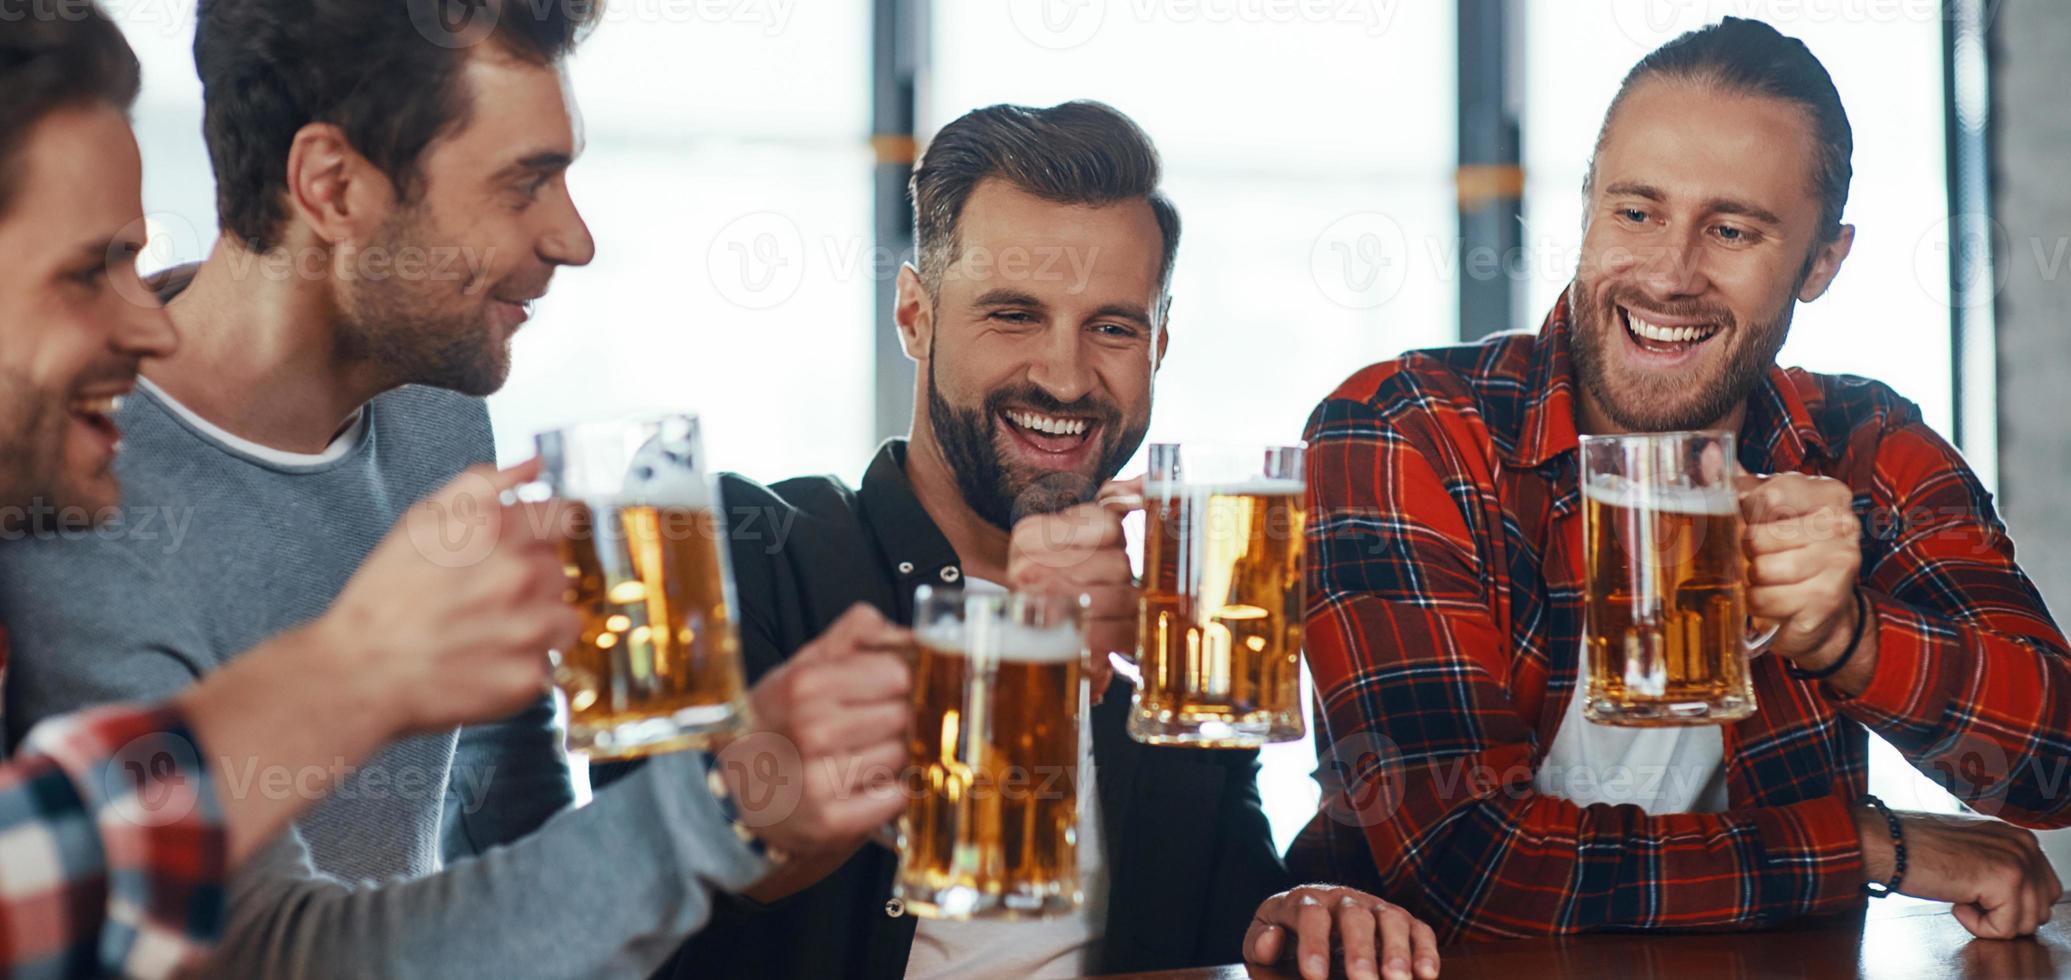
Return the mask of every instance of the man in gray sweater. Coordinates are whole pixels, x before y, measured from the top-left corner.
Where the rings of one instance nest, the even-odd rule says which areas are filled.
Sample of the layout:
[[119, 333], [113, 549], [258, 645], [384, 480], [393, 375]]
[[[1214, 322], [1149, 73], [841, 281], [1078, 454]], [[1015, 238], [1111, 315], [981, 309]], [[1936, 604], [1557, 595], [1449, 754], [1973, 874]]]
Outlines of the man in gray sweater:
[[[184, 344], [145, 372], [141, 393], [120, 412], [128, 446], [117, 466], [129, 503], [102, 531], [13, 546], [0, 556], [0, 613], [15, 641], [7, 720], [12, 738], [43, 717], [92, 703], [165, 695], [187, 686], [262, 638], [317, 616], [406, 507], [493, 451], [482, 396], [502, 384], [512, 337], [558, 266], [587, 264], [595, 248], [562, 179], [578, 148], [560, 62], [592, 12], [583, 4], [420, 2], [374, 9], [359, 0], [204, 0], [195, 41], [224, 236], [206, 262], [157, 284]], [[706, 766], [697, 754], [668, 755], [574, 811], [548, 706], [460, 737], [473, 751], [456, 765], [453, 732], [405, 741], [335, 777], [336, 791], [234, 877], [227, 933], [210, 976], [642, 977], [705, 920], [711, 888], [745, 889], [765, 871], [706, 794]], [[755, 712], [806, 752], [801, 763], [855, 776], [855, 785], [810, 777], [791, 811], [752, 819], [763, 842], [792, 853], [881, 824], [902, 804], [895, 787], [870, 776], [901, 758], [907, 673], [897, 657], [873, 652], [882, 624], [861, 615], [823, 638], [821, 655], [753, 694]], [[231, 793], [305, 793], [264, 773], [228, 774]], [[722, 788], [743, 801], [766, 795], [746, 782], [756, 768], [727, 766]], [[459, 842], [440, 848], [450, 784]], [[797, 738], [801, 718], [832, 737]]]

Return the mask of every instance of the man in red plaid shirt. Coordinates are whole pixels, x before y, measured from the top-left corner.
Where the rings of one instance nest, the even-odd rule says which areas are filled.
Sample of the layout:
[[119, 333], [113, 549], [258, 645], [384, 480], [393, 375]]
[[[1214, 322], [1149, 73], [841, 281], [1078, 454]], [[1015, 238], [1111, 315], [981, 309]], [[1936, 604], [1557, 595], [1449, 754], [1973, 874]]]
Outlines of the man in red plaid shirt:
[[[370, 556], [326, 616], [263, 645], [162, 707], [105, 707], [43, 723], [0, 770], [0, 976], [159, 976], [193, 965], [224, 923], [224, 875], [323, 793], [330, 781], [394, 737], [503, 717], [537, 699], [547, 670], [542, 650], [577, 637], [573, 613], [559, 600], [564, 578], [547, 520], [513, 520], [498, 495], [531, 474], [474, 472], [419, 508]], [[91, 4], [0, 18], [0, 537], [79, 531], [116, 508], [120, 492], [110, 468], [118, 443], [112, 404], [134, 386], [140, 360], [173, 352], [173, 328], [138, 279], [134, 261], [144, 245], [138, 150], [124, 113], [138, 91], [138, 63], [115, 27]], [[248, 788], [276, 786], [284, 773], [294, 782], [291, 793]]]
[[[1909, 403], [1878, 382], [1776, 367], [1795, 304], [1817, 300], [1838, 273], [1855, 233], [1842, 222], [1853, 137], [1832, 80], [1806, 47], [1762, 24], [1731, 18], [1668, 43], [1635, 66], [1606, 115], [1587, 188], [1585, 240], [1576, 279], [1537, 333], [1410, 355], [1359, 371], [1310, 418], [1313, 583], [1305, 649], [1323, 701], [1324, 769], [1342, 780], [1297, 852], [1373, 864], [1372, 889], [1408, 906], [1450, 938], [1495, 938], [1620, 929], [1748, 927], [1858, 905], [1870, 885], [1952, 903], [1964, 927], [1984, 938], [2032, 934], [2063, 892], [2030, 832], [1996, 820], [1887, 812], [1865, 794], [1868, 735], [1873, 731], [1980, 811], [2035, 828], [2071, 824], [2063, 770], [2071, 749], [2071, 656], [1976, 477]], [[1752, 613], [1782, 626], [1753, 669], [1758, 715], [1727, 728], [1609, 729], [1584, 723], [1575, 702], [1584, 592], [1577, 436], [1699, 429], [1737, 431], [1743, 468], [1762, 477], [1743, 493]]]

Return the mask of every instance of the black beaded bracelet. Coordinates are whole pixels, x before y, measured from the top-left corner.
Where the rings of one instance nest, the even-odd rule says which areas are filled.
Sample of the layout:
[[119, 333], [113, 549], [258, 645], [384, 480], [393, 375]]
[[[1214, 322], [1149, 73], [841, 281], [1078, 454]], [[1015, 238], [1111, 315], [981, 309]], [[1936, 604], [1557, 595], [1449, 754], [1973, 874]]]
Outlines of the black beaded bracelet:
[[1898, 818], [1881, 799], [1873, 795], [1865, 795], [1864, 801], [1881, 813], [1886, 821], [1894, 849], [1894, 872], [1888, 883], [1866, 882], [1862, 887], [1865, 894], [1872, 898], [1883, 898], [1897, 892], [1902, 884], [1907, 867], [1907, 852], [1901, 823]]
[[1841, 657], [1825, 667], [1815, 671], [1804, 670], [1792, 664], [1786, 664], [1786, 673], [1791, 677], [1802, 680], [1822, 680], [1837, 674], [1851, 661], [1860, 645], [1872, 614], [1862, 590], [1858, 587], [1853, 594], [1858, 616], [1849, 646]]

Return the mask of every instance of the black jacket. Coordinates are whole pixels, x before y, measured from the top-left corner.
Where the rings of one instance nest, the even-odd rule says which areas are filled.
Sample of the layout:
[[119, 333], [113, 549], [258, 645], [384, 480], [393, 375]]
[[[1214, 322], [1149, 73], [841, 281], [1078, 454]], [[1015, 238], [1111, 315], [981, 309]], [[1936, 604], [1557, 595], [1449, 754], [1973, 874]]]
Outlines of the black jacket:
[[[1237, 962], [1244, 933], [1259, 902], [1289, 885], [1258, 796], [1256, 752], [1143, 746], [1124, 731], [1130, 689], [1119, 678], [1090, 716], [1110, 894], [1100, 972], [1140, 971]], [[816, 636], [855, 602], [869, 602], [895, 621], [911, 623], [913, 590], [919, 583], [960, 581], [958, 558], [913, 494], [904, 472], [905, 443], [893, 440], [879, 451], [858, 492], [831, 478], [800, 478], [765, 487], [731, 475], [722, 480], [746, 663], [751, 683]], [[869, 845], [828, 878], [771, 907], [732, 897], [719, 902], [709, 925], [685, 945], [659, 976], [685, 978], [901, 978], [917, 921], [887, 911], [897, 857], [879, 846]]]

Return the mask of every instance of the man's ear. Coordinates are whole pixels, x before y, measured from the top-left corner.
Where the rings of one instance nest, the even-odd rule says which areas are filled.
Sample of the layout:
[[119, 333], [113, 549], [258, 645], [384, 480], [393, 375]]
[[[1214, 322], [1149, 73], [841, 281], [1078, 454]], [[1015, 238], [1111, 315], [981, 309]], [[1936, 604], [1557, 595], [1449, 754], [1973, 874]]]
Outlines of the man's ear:
[[340, 127], [327, 123], [309, 123], [296, 132], [291, 143], [286, 170], [286, 197], [290, 218], [308, 226], [316, 238], [330, 245], [359, 240], [386, 219], [394, 203], [394, 188], [389, 179], [353, 148]]
[[1168, 295], [1162, 303], [1158, 319], [1157, 338], [1154, 350], [1154, 360], [1152, 366], [1154, 373], [1162, 367], [1169, 349], [1172, 298]]
[[901, 266], [896, 283], [895, 319], [903, 351], [909, 359], [917, 363], [924, 361], [928, 353], [933, 329], [934, 301], [914, 264], [906, 263]]
[[1837, 275], [1843, 263], [1851, 250], [1855, 229], [1853, 225], [1843, 224], [1836, 239], [1819, 246], [1815, 251], [1810, 269], [1796, 297], [1801, 302], [1811, 302], [1823, 295]]

